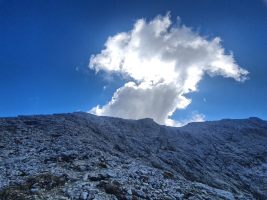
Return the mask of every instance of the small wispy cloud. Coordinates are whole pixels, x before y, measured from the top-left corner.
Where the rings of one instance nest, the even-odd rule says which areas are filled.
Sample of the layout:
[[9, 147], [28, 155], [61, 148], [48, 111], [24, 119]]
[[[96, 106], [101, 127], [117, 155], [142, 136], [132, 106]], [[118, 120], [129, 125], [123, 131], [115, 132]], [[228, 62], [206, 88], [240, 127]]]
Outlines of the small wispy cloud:
[[[150, 22], [140, 18], [134, 25], [133, 29], [127, 32], [122, 32], [108, 38], [105, 44], [105, 48], [99, 54], [91, 56], [89, 67], [97, 72], [102, 70], [110, 74], [120, 74], [127, 80], [131, 80], [115, 92], [112, 98], [106, 105], [102, 106], [98, 105], [89, 111], [95, 114], [134, 119], [147, 118], [153, 118], [157, 123], [178, 126], [184, 123], [176, 121], [171, 118], [174, 112], [180, 109], [184, 109], [193, 101], [184, 95], [198, 90], [198, 84], [203, 78], [206, 73], [212, 76], [219, 75], [225, 77], [234, 79], [241, 82], [247, 79], [248, 71], [242, 68], [237, 65], [232, 54], [227, 54], [221, 44], [220, 38], [216, 37], [209, 40], [195, 32], [190, 28], [181, 24], [179, 17], [177, 25], [172, 25], [171, 19], [169, 13], [165, 16], [158, 16]], [[204, 119], [204, 115], [198, 114], [190, 120], [200, 121]]]

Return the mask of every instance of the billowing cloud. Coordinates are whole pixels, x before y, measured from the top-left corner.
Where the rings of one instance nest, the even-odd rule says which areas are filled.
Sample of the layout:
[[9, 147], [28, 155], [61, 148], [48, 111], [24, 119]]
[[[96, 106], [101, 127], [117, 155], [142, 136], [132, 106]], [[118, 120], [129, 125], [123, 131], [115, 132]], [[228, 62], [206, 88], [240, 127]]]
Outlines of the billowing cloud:
[[[91, 56], [89, 67], [96, 71], [102, 70], [108, 73], [117, 73], [122, 74], [125, 79], [130, 81], [115, 92], [110, 102], [103, 106], [98, 105], [89, 111], [95, 114], [134, 119], [147, 118], [152, 118], [157, 122], [161, 124], [174, 125], [182, 124], [170, 118], [176, 110], [184, 109], [191, 103], [191, 99], [187, 98], [184, 94], [197, 91], [198, 84], [206, 73], [212, 76], [220, 75], [221, 76], [235, 79], [237, 81], [242, 81], [246, 80], [248, 71], [238, 66], [235, 61], [232, 54], [227, 54], [221, 44], [220, 38], [216, 37], [210, 40], [201, 36], [190, 28], [180, 24], [179, 18], [175, 25], [172, 24], [169, 13], [165, 16], [158, 16], [150, 22], [143, 19], [137, 20], [132, 30], [128, 32], [122, 32], [108, 38], [105, 44], [105, 48], [99, 54]], [[203, 116], [198, 114], [190, 120], [203, 121]]]

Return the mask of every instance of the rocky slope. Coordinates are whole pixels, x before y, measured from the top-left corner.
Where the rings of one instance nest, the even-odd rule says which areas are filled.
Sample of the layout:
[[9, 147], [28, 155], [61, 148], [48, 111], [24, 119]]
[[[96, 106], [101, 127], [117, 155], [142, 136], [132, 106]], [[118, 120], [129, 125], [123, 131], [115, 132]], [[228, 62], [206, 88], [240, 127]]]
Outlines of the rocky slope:
[[38, 116], [21, 116], [14, 118], [0, 118], [0, 200], [11, 199], [21, 200], [29, 199], [146, 199], [267, 199], [267, 122], [257, 118], [252, 118], [241, 120], [224, 120], [212, 122], [192, 123], [180, 128], [169, 127], [158, 125], [152, 119], [129, 120], [107, 117], [99, 117], [85, 113], [74, 113]]

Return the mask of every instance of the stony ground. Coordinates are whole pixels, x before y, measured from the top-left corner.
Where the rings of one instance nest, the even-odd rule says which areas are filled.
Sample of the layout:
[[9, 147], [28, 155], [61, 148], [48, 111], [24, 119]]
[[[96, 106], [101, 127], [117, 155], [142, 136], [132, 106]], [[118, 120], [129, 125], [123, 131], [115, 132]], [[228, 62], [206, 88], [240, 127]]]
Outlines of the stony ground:
[[106, 117], [99, 117], [84, 113], [72, 113], [55, 115], [8, 118], [0, 118], [0, 200], [51, 199], [130, 199], [254, 199], [267, 199], [267, 122], [256, 118], [252, 118], [241, 120], [223, 120], [214, 122], [192, 123], [182, 128], [174, 128], [158, 125], [150, 119], [134, 120], [128, 120]]

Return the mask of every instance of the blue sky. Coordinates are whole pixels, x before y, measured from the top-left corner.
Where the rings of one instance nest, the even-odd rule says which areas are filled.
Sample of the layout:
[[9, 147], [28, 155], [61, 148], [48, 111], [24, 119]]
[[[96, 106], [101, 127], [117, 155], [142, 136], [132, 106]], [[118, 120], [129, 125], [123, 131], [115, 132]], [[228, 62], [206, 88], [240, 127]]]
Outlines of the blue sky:
[[214, 120], [224, 118], [245, 118], [251, 116], [257, 116], [267, 120], [267, 76], [267, 4], [260, 0], [232, 1], [228, 0], [180, 1], [169, 0], [155, 1], [70, 1], [26, 1], [0, 0], [0, 116], [11, 116], [31, 114], [42, 114], [81, 111], [87, 111], [96, 106], [106, 104], [111, 98], [114, 92], [126, 82], [119, 76], [113, 76], [112, 80], [108, 80], [105, 72], [96, 73], [88, 67], [90, 56], [98, 54], [102, 50], [108, 37], [123, 32], [131, 30], [137, 19], [144, 18], [151, 21], [156, 15], [165, 15], [169, 10], [173, 21], [178, 15], [185, 25], [192, 28], [202, 36], [209, 38], [220, 37], [222, 41], [222, 45], [227, 53], [232, 52], [236, 63], [241, 67], [249, 71], [249, 80], [242, 83], [229, 78], [219, 76], [211, 77], [206, 74], [197, 86], [200, 91], [185, 95], [193, 101], [186, 109], [179, 110], [173, 114], [172, 119], [182, 120], [189, 117], [194, 113], [200, 113], [204, 115], [206, 120]]

